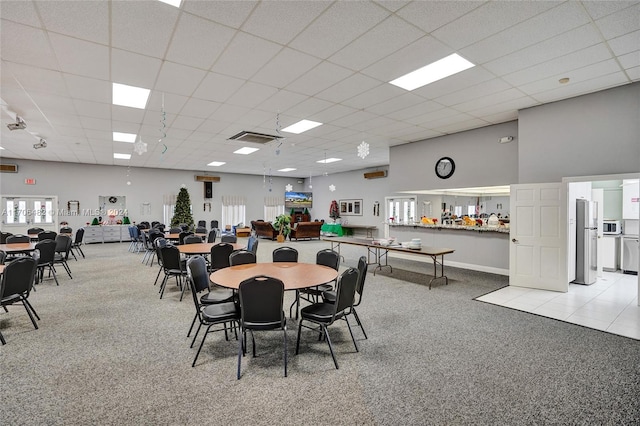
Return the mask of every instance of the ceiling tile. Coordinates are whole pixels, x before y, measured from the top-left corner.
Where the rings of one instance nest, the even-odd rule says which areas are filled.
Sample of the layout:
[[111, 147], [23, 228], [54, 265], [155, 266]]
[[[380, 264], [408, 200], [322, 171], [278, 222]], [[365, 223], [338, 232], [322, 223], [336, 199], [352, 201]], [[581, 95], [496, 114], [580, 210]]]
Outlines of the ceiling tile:
[[216, 1], [215, 3], [211, 1], [191, 0], [184, 0], [182, 8], [186, 11], [224, 25], [235, 28], [239, 28], [247, 18], [258, 3], [258, 1], [251, 1], [247, 0], [239, 1]]
[[[266, 39], [282, 44], [288, 43], [330, 5], [330, 2], [316, 1], [271, 1], [269, 2], [260, 2], [258, 6], [254, 9], [251, 15], [242, 26], [242, 30]], [[282, 25], [282, 22], [287, 22], [287, 25]]]
[[596, 21], [597, 26], [606, 39], [611, 39], [637, 30], [640, 19], [640, 3], [633, 6], [619, 11]]
[[608, 44], [612, 50], [616, 55], [622, 55], [631, 52], [636, 51], [640, 45], [640, 30], [638, 30], [617, 38], [610, 40]]
[[157, 1], [140, 1], [128, 2], [116, 1], [111, 3], [111, 31], [112, 47], [115, 47], [159, 58], [163, 58], [169, 44], [180, 10]]
[[362, 93], [380, 85], [380, 81], [364, 75], [355, 73], [334, 85], [326, 89], [319, 92], [315, 96], [319, 98], [338, 103]]
[[536, 94], [534, 98], [539, 101], [545, 103], [576, 96], [602, 89], [618, 86], [628, 82], [626, 75], [621, 72], [610, 74], [598, 78], [592, 79], [574, 84], [565, 85], [554, 90], [550, 90], [545, 92]]
[[97, 130], [105, 132], [110, 132], [112, 128], [111, 120], [102, 119], [90, 117], [79, 116], [80, 121], [84, 129], [89, 130]]
[[382, 116], [389, 116], [397, 111], [412, 107], [425, 102], [425, 99], [417, 95], [410, 92], [399, 95], [387, 100], [369, 107], [366, 110], [370, 112]]
[[245, 33], [238, 32], [228, 45], [225, 51], [210, 70], [223, 74], [233, 76], [237, 78], [248, 79], [259, 70], [268, 62], [283, 48], [279, 45]]
[[6, 90], [7, 87], [18, 85], [29, 91], [34, 91], [63, 96], [68, 96], [66, 85], [61, 73], [56, 71], [8, 62], [3, 62], [1, 70], [2, 84], [2, 90]]
[[224, 50], [234, 34], [234, 30], [216, 23], [188, 14], [182, 14], [179, 19], [165, 59], [175, 62], [203, 69], [209, 69], [217, 58]]
[[323, 61], [296, 80], [287, 86], [287, 89], [299, 93], [305, 94], [311, 96], [336, 84], [353, 74], [353, 72], [347, 69], [326, 61]]
[[230, 104], [242, 106], [250, 108], [254, 108], [258, 105], [266, 100], [277, 92], [277, 89], [272, 87], [247, 81], [243, 86], [238, 89], [232, 96], [228, 98], [226, 102]]
[[281, 112], [289, 109], [306, 99], [306, 96], [286, 90], [279, 90], [263, 102], [257, 106], [258, 108], [265, 111], [274, 111]]
[[482, 108], [489, 107], [519, 98], [522, 98], [523, 93], [519, 90], [514, 88], [511, 88], [506, 90], [498, 91], [494, 93], [487, 94], [481, 97], [455, 105], [455, 109], [462, 112], [477, 111]]
[[245, 81], [240, 79], [219, 74], [218, 73], [208, 72], [203, 80], [193, 94], [194, 97], [217, 102], [223, 102], [227, 99], [243, 85]]
[[69, 93], [72, 98], [104, 103], [112, 103], [112, 84], [106, 81], [64, 73], [63, 77], [67, 85]]
[[[618, 57], [620, 63], [624, 69], [627, 69], [635, 67], [640, 66], [640, 50], [635, 50], [637, 51]], [[640, 47], [640, 43], [636, 46]]]
[[329, 123], [341, 117], [343, 117], [357, 111], [356, 109], [344, 105], [336, 104], [314, 114], [314, 118], [321, 122], [325, 123]]
[[137, 125], [143, 121], [145, 113], [145, 110], [135, 108], [123, 107], [125, 106], [112, 105], [112, 114], [111, 114], [113, 122], [120, 121], [130, 123], [137, 123]]
[[348, 45], [329, 58], [329, 60], [352, 70], [359, 70], [366, 67], [391, 54], [424, 36], [424, 32], [417, 29], [415, 27], [396, 17], [390, 16], [365, 34]]
[[[388, 117], [403, 121], [410, 119], [414, 117], [423, 116], [437, 110], [443, 109], [443, 106], [441, 104], [431, 101], [423, 100], [421, 103], [386, 114]], [[375, 106], [368, 109], [371, 111], [375, 111]]]
[[154, 88], [156, 90], [177, 94], [189, 97], [207, 74], [207, 72], [202, 70], [174, 63], [165, 61], [160, 71], [158, 79]]
[[374, 3], [366, 2], [335, 2], [288, 45], [292, 47], [307, 52], [312, 55], [325, 59], [339, 50], [389, 16], [389, 12]]
[[103, 45], [98, 44], [56, 34], [50, 33], [49, 38], [60, 66], [60, 70], [67, 73], [105, 80], [110, 79], [109, 54], [109, 48]]
[[364, 109], [374, 105], [378, 104], [394, 97], [402, 95], [406, 93], [404, 90], [392, 85], [384, 83], [378, 86], [342, 102], [345, 105], [358, 109]]
[[434, 99], [434, 101], [446, 106], [451, 106], [467, 102], [474, 99], [486, 97], [498, 92], [505, 90], [510, 87], [508, 84], [501, 80], [497, 79], [493, 79], [481, 83], [477, 85], [466, 88], [463, 90], [459, 90], [443, 96]]
[[[58, 65], [55, 57], [49, 46], [45, 31], [3, 20], [0, 29], [0, 49], [3, 61], [7, 61], [36, 66], [53, 70], [58, 70]], [[30, 46], [26, 50], [24, 46]]]
[[161, 60], [151, 57], [118, 49], [111, 49], [111, 78], [113, 82], [139, 87], [148, 88], [152, 88], [158, 76], [162, 62]]
[[106, 103], [100, 103], [77, 99], [73, 99], [72, 101], [75, 108], [79, 115], [88, 116], [86, 117], [102, 118], [111, 117], [111, 105]]
[[419, 1], [417, 2], [411, 2], [397, 12], [397, 15], [417, 26], [426, 32], [431, 32], [461, 17], [471, 11], [483, 5], [484, 1], [443, 1], [423, 2]]
[[428, 99], [434, 99], [452, 92], [454, 90], [460, 90], [494, 79], [495, 75], [487, 71], [484, 67], [476, 66], [446, 78], [427, 85], [413, 91], [413, 93]]
[[47, 30], [73, 37], [107, 45], [109, 42], [109, 3], [98, 1], [81, 1], [75, 2], [53, 1], [38, 1], [37, 6], [38, 10]]
[[220, 107], [220, 103], [203, 100], [194, 98], [190, 98], [186, 103], [180, 113], [182, 115], [191, 116], [189, 117], [208, 118], [212, 114]]
[[33, 2], [29, 1], [2, 1], [0, 4], [0, 16], [3, 21], [7, 20], [33, 27], [41, 27], [41, 22], [37, 13]]
[[193, 131], [193, 130], [198, 128], [205, 120], [202, 118], [190, 117], [181, 115], [174, 120], [171, 124], [171, 129], [181, 129]]
[[637, 1], [627, 1], [618, 0], [614, 1], [583, 1], [582, 3], [589, 13], [591, 17], [595, 20], [611, 14], [617, 11], [631, 6], [637, 3]]
[[309, 55], [291, 49], [285, 48], [276, 55], [272, 60], [253, 76], [254, 81], [279, 88], [286, 88], [287, 85], [308, 71], [322, 61]]
[[447, 134], [460, 132], [477, 128], [491, 124], [483, 120], [477, 119], [472, 119], [464, 121], [455, 123], [456, 124], [447, 125], [439, 127], [435, 127], [434, 130]]
[[166, 93], [152, 90], [146, 107], [146, 116], [152, 116], [155, 121], [162, 119], [162, 111], [166, 112], [167, 117], [171, 114], [176, 114], [183, 108], [189, 98], [185, 96], [178, 95], [170, 93]]

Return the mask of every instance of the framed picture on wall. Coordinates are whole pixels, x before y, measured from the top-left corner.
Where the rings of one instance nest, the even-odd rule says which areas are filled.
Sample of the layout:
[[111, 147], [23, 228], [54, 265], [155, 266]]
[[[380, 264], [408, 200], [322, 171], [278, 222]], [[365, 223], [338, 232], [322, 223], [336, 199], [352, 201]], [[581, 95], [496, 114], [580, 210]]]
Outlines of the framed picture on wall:
[[340, 216], [358, 215], [362, 215], [363, 209], [363, 203], [362, 199], [349, 199], [345, 200], [339, 200], [340, 212]]

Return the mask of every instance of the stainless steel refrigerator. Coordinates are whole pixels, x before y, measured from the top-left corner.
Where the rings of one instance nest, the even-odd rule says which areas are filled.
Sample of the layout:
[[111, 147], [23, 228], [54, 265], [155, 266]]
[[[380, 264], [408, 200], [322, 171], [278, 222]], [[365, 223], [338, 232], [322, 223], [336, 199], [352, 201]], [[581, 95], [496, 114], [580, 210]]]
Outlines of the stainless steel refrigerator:
[[576, 253], [576, 278], [573, 283], [589, 285], [594, 283], [597, 279], [597, 203], [590, 201], [578, 199], [576, 209], [576, 232], [577, 236]]

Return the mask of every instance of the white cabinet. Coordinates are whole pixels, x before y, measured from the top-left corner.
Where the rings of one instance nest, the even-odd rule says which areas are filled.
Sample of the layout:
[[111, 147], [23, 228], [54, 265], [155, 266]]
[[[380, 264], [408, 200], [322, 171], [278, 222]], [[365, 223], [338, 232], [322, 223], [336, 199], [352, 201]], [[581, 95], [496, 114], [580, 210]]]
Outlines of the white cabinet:
[[632, 179], [628, 180], [623, 180], [623, 211], [622, 213], [623, 219], [639, 219], [639, 209], [640, 203], [639, 184], [637, 179]]
[[92, 243], [102, 243], [103, 239], [102, 226], [86, 226], [83, 240], [83, 243], [87, 244]]
[[84, 228], [85, 232], [83, 242], [86, 244], [92, 243], [115, 242], [129, 241], [129, 237], [128, 226], [116, 225], [105, 225], [101, 226], [88, 226]]
[[619, 267], [619, 262], [620, 256], [619, 252], [620, 242], [620, 238], [617, 236], [611, 236], [605, 235], [602, 239], [602, 245], [601, 243], [602, 253], [602, 266], [603, 270], [610, 271], [617, 271]]

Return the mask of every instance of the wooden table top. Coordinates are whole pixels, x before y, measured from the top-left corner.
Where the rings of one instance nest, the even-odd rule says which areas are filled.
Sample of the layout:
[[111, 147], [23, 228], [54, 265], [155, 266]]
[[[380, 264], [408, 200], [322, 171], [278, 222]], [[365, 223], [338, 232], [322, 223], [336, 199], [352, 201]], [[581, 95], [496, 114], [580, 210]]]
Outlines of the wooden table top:
[[27, 243], [18, 243], [4, 244], [0, 244], [0, 250], [1, 250], [7, 253], [32, 252], [35, 249], [36, 243], [32, 242]]
[[261, 263], [237, 265], [221, 269], [212, 273], [209, 278], [212, 282], [221, 286], [233, 289], [238, 289], [240, 283], [249, 278], [259, 275], [264, 275], [280, 279], [284, 284], [285, 290], [294, 290], [312, 287], [331, 282], [337, 278], [338, 272], [332, 268], [326, 266], [306, 263], [286, 262], [276, 262], [272, 263]]
[[[220, 242], [216, 243], [200, 243], [177, 245], [180, 253], [191, 255], [200, 254], [206, 254], [210, 253], [211, 249], [214, 245], [220, 244]], [[235, 251], [236, 250], [244, 248], [243, 244], [235, 243], [230, 243], [233, 247]]]
[[6, 265], [0, 265], [0, 274], [2, 274], [4, 270], [5, 266]]

